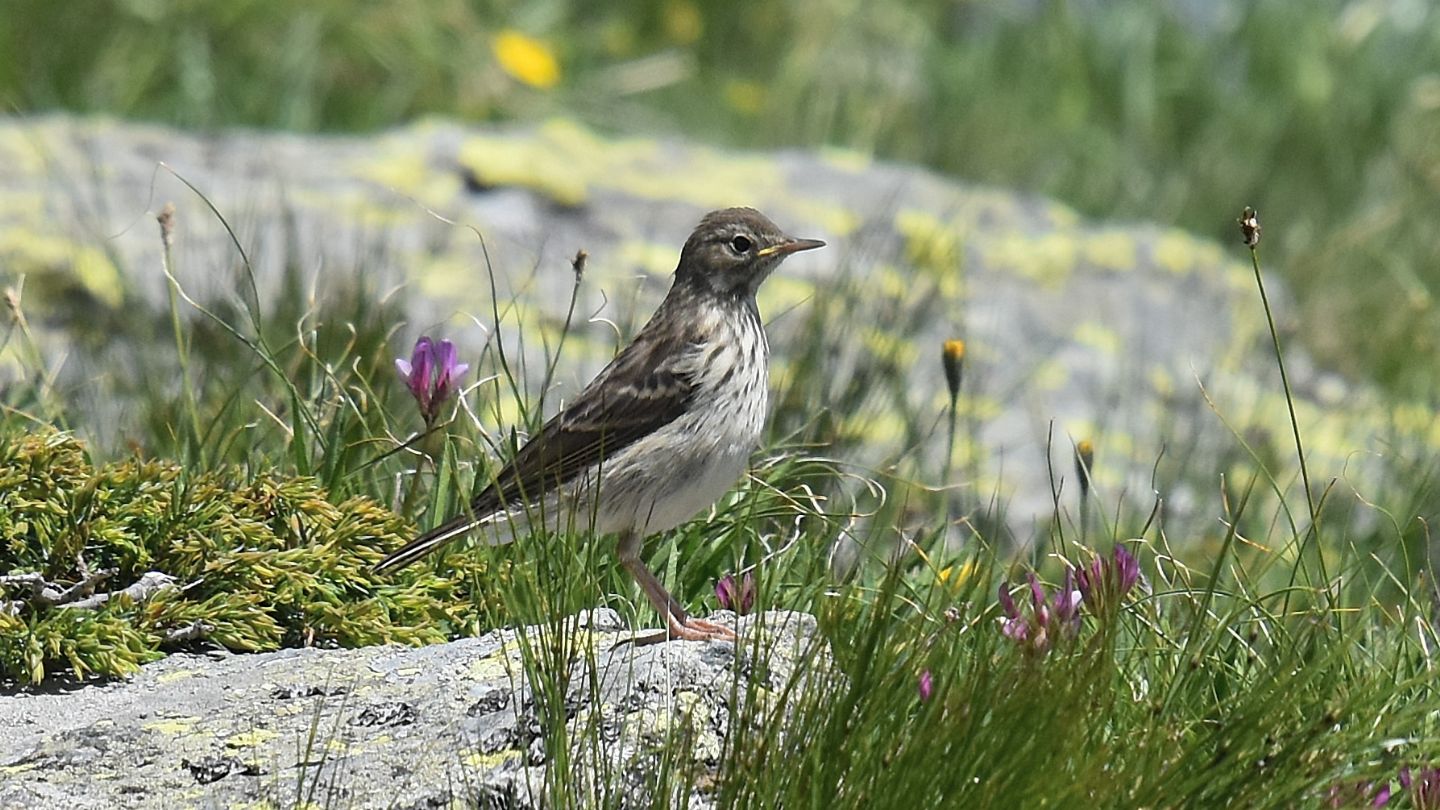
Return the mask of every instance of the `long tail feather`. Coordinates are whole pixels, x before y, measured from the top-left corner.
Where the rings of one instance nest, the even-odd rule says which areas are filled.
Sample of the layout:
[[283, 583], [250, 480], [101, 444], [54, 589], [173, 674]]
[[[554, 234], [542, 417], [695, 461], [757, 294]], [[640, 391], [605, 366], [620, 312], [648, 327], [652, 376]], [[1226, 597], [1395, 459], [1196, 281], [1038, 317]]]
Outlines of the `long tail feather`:
[[374, 570], [379, 573], [401, 569], [417, 561], [441, 546], [475, 528], [489, 522], [487, 519], [477, 519], [471, 515], [462, 514], [448, 520], [439, 526], [419, 536], [388, 556], [375, 566]]

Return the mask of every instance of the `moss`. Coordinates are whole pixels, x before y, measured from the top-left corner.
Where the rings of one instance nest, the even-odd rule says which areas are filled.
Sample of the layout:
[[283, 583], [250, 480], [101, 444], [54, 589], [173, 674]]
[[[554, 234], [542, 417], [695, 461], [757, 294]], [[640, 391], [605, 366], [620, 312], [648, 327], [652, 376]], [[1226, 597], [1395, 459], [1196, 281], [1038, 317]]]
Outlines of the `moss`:
[[248, 475], [230, 468], [194, 475], [169, 462], [135, 459], [94, 467], [79, 440], [60, 432], [0, 436], [0, 574], [38, 573], [61, 589], [84, 579], [84, 571], [114, 570], [95, 590], [116, 594], [152, 570], [174, 577], [176, 585], [138, 603], [120, 594], [94, 610], [57, 606], [32, 598], [22, 585], [0, 588], [0, 600], [12, 609], [0, 612], [0, 678], [35, 683], [64, 671], [81, 677], [122, 675], [190, 641], [166, 642], [172, 633], [203, 623], [203, 639], [238, 652], [307, 645], [357, 646], [380, 643], [432, 643], [475, 628], [488, 605], [464, 597], [485, 566], [464, 552], [451, 553], [435, 570], [408, 572], [394, 579], [375, 577], [370, 567], [411, 535], [409, 528], [393, 512], [363, 497], [334, 504], [314, 481], [265, 471]]

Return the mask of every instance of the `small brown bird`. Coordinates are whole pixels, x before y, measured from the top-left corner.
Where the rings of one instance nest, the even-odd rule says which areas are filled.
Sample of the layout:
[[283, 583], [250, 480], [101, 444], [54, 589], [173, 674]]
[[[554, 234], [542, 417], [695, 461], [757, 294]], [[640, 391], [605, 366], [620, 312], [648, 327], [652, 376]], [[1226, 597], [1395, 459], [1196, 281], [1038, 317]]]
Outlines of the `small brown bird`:
[[729, 628], [690, 617], [640, 559], [644, 537], [674, 528], [714, 503], [740, 477], [760, 440], [768, 407], [768, 345], [755, 298], [758, 287], [791, 253], [823, 247], [823, 241], [791, 238], [757, 210], [732, 207], [706, 215], [684, 245], [671, 289], [648, 323], [579, 395], [541, 428], [463, 512], [407, 544], [376, 566], [381, 571], [406, 566], [447, 542], [480, 526], [494, 528], [489, 544], [508, 543], [525, 530], [579, 528], [595, 535], [616, 534], [618, 558], [665, 620], [671, 637], [693, 640], [736, 638]]

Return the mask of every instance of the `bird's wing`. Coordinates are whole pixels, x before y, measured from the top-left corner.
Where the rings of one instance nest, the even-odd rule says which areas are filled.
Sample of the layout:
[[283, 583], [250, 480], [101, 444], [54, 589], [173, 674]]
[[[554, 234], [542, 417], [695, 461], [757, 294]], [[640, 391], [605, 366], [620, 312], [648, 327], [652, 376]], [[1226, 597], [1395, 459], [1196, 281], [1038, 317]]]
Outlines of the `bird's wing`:
[[478, 518], [534, 500], [542, 494], [569, 481], [589, 467], [612, 457], [625, 447], [676, 419], [688, 406], [694, 391], [695, 354], [702, 347], [689, 341], [678, 346], [661, 334], [642, 334], [605, 368], [566, 408], [546, 422], [498, 474], [494, 482], [471, 502], [470, 514]]
[[405, 567], [501, 511], [537, 500], [542, 494], [568, 482], [587, 469], [677, 418], [687, 409], [693, 395], [697, 361], [705, 345], [689, 340], [678, 341], [668, 330], [645, 328], [566, 408], [546, 422], [497, 475], [494, 481], [471, 502], [470, 508], [397, 549], [376, 566], [377, 572]]

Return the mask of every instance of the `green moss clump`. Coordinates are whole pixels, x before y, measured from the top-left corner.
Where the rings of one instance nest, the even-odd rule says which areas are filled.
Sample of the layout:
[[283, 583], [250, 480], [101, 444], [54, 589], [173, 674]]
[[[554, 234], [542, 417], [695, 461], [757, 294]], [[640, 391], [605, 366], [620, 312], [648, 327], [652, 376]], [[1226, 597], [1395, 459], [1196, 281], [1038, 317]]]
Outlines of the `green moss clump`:
[[[411, 535], [398, 515], [368, 499], [355, 497], [335, 505], [313, 480], [265, 472], [246, 477], [232, 468], [193, 476], [170, 462], [133, 459], [94, 468], [82, 444], [68, 433], [47, 432], [0, 437], [0, 575], [37, 574], [60, 589], [84, 580], [88, 572], [114, 571], [93, 590], [114, 595], [96, 608], [68, 606], [38, 598], [22, 583], [0, 584], [0, 679], [33, 683], [65, 671], [79, 677], [124, 675], [172, 650], [204, 640], [237, 651], [272, 650], [283, 646], [433, 643], [476, 628], [493, 606], [466, 596], [485, 575], [484, 563], [465, 553], [450, 553], [436, 570], [417, 570], [392, 578], [373, 575], [372, 566]], [[174, 584], [137, 601], [119, 593], [151, 571], [174, 577]]]

